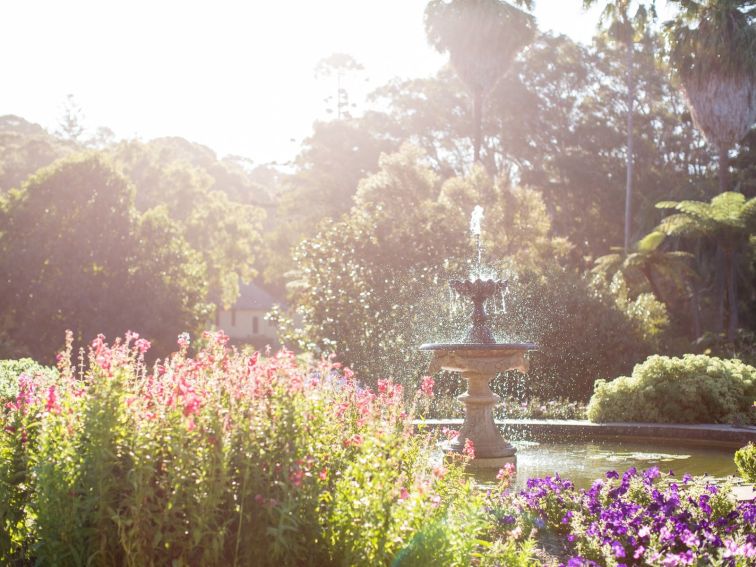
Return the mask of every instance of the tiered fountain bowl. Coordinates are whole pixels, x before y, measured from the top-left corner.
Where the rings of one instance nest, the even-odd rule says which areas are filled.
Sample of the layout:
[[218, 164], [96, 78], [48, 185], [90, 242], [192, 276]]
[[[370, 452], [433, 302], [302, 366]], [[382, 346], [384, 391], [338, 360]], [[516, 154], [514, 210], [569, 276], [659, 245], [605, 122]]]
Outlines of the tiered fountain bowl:
[[510, 370], [518, 370], [524, 373], [528, 370], [527, 352], [537, 348], [534, 343], [497, 343], [487, 323], [486, 304], [507, 289], [507, 281], [479, 278], [474, 280], [454, 280], [449, 283], [452, 290], [461, 296], [468, 298], [473, 302], [472, 325], [463, 341], [458, 343], [432, 343], [421, 345], [420, 350], [434, 352], [427, 372], [434, 374], [441, 370], [458, 371], [467, 382], [468, 390], [457, 399], [465, 405], [465, 418], [458, 436], [449, 444], [448, 449], [460, 453], [464, 451], [468, 439], [472, 442], [474, 457], [470, 462], [471, 466], [483, 468], [502, 466], [516, 461], [516, 448], [504, 439], [494, 421], [493, 410], [501, 398], [492, 392], [489, 383], [498, 373]]

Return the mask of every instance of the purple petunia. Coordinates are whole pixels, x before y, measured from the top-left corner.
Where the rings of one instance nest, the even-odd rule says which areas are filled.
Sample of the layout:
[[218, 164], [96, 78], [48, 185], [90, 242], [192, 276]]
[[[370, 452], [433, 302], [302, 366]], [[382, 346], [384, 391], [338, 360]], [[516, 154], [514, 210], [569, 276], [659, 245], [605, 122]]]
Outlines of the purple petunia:
[[557, 476], [529, 480], [527, 488], [518, 495], [526, 506], [548, 527], [564, 534], [565, 529], [571, 530], [565, 536], [568, 542], [584, 553], [571, 559], [567, 565], [579, 566], [591, 564], [584, 554], [605, 563], [623, 565], [617, 560], [624, 560], [631, 564], [646, 563], [666, 565], [684, 565], [721, 563], [726, 566], [733, 565], [743, 557], [756, 559], [756, 532], [753, 528], [756, 518], [756, 501], [736, 503], [713, 482], [695, 483], [690, 475], [683, 475], [681, 482], [663, 476], [656, 466], [640, 473], [633, 467], [622, 474], [616, 471], [607, 471], [605, 480], [596, 480], [588, 490], [577, 490], [567, 481]]

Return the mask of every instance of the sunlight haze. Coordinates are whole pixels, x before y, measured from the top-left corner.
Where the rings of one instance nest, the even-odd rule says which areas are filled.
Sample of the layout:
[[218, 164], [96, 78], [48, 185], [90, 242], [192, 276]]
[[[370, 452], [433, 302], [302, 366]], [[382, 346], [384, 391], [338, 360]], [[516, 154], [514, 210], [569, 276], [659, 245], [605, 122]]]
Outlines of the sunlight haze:
[[[325, 98], [335, 93], [334, 80], [314, 77], [316, 62], [335, 52], [349, 53], [366, 69], [346, 84], [358, 112], [364, 108], [364, 95], [395, 77], [409, 78], [433, 75], [447, 59], [427, 45], [423, 24], [424, 0], [349, 1], [345, 0], [257, 2], [143, 1], [124, 3], [80, 0], [65, 2], [33, 1], [5, 3], [0, 8], [0, 48], [6, 87], [0, 90], [0, 114], [15, 114], [55, 131], [67, 95], [71, 93], [83, 111], [85, 125], [90, 132], [103, 125], [112, 129], [118, 138], [178, 136], [209, 146], [220, 155], [237, 154], [261, 163], [293, 159], [303, 138], [309, 134], [313, 120], [327, 118]], [[541, 29], [552, 29], [587, 42], [595, 30], [598, 10], [582, 11], [579, 1], [537, 0], [535, 12]]]

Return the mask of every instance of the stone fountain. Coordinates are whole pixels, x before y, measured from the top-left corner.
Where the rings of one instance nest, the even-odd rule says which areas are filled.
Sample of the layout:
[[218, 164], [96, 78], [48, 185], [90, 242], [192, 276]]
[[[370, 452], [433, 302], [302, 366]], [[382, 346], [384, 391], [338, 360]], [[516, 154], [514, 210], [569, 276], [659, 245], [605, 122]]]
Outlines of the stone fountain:
[[495, 305], [497, 300], [502, 300], [509, 282], [484, 273], [481, 267], [482, 249], [480, 239], [483, 208], [476, 207], [471, 220], [471, 232], [476, 239], [477, 257], [475, 265], [468, 279], [450, 281], [449, 286], [455, 296], [472, 301], [473, 307], [471, 314], [472, 324], [463, 340], [455, 343], [433, 343], [421, 345], [420, 350], [434, 352], [428, 371], [432, 375], [441, 370], [458, 371], [467, 382], [467, 392], [457, 398], [465, 407], [465, 418], [459, 434], [448, 446], [451, 451], [461, 453], [469, 439], [472, 443], [475, 455], [470, 464], [477, 467], [499, 467], [516, 461], [516, 449], [503, 438], [494, 421], [493, 410], [501, 398], [491, 391], [489, 384], [498, 373], [515, 369], [525, 373], [528, 369], [527, 352], [537, 347], [532, 343], [497, 343], [489, 326], [486, 307]]

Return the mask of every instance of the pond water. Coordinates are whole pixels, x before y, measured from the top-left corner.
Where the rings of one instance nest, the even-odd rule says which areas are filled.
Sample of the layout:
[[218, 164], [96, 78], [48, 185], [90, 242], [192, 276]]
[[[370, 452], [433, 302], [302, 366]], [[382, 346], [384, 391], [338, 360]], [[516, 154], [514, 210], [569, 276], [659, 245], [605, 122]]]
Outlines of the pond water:
[[[517, 463], [516, 488], [524, 488], [527, 478], [551, 476], [558, 472], [561, 477], [573, 481], [578, 488], [588, 488], [596, 478], [603, 477], [608, 470], [624, 471], [633, 466], [640, 470], [656, 466], [665, 474], [671, 470], [678, 478], [687, 473], [694, 475], [706, 474], [719, 478], [738, 474], [732, 458], [736, 449], [698, 445], [687, 446], [665, 442], [632, 442], [609, 440], [554, 442], [511, 441], [517, 448]], [[497, 470], [481, 470], [473, 473], [481, 483], [494, 482]]]

